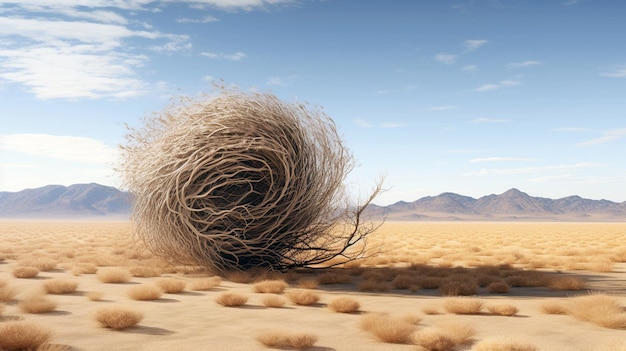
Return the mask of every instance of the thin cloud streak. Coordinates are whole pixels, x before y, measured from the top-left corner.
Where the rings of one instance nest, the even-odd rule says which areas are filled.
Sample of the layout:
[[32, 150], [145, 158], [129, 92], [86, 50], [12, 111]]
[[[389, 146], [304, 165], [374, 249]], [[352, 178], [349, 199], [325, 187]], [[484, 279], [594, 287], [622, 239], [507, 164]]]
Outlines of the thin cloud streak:
[[510, 80], [504, 80], [497, 83], [492, 83], [484, 84], [476, 88], [475, 91], [480, 92], [484, 92], [493, 90], [497, 90], [510, 87], [516, 86], [522, 84], [518, 81]]
[[0, 150], [12, 152], [18, 152], [39, 157], [48, 157], [73, 162], [95, 164], [113, 164], [117, 161], [118, 151], [116, 147], [109, 146], [98, 140], [90, 138], [73, 136], [63, 136], [44, 134], [10, 134], [8, 135], [0, 135]]
[[465, 40], [463, 43], [464, 48], [465, 46], [466, 51], [473, 51], [490, 42], [487, 40], [481, 39], [479, 40]]
[[439, 53], [435, 55], [433, 59], [438, 62], [440, 62], [447, 65], [452, 65], [455, 63], [457, 56], [452, 54], [440, 53]]
[[615, 129], [609, 130], [603, 133], [601, 137], [596, 138], [582, 142], [576, 144], [582, 146], [587, 146], [598, 145], [608, 143], [620, 139], [626, 135], [626, 128], [619, 129]]
[[518, 68], [523, 68], [538, 65], [542, 63], [539, 61], [523, 61], [521, 62], [513, 62], [506, 65], [507, 68], [513, 68], [511, 69]]

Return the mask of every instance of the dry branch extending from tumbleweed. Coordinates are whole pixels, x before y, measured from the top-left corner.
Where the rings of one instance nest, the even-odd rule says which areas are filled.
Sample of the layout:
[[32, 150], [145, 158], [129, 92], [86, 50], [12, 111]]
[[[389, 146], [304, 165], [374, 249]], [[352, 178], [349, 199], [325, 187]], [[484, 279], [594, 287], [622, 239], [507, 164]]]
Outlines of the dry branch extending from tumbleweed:
[[260, 267], [276, 270], [315, 266], [326, 263], [337, 264], [359, 258], [365, 251], [364, 239], [378, 226], [362, 220], [363, 211], [381, 190], [381, 181], [363, 203], [352, 205], [348, 202], [344, 180], [353, 167], [353, 158], [341, 139], [334, 123], [326, 114], [305, 104], [289, 104], [268, 93], [246, 93], [222, 87], [218, 96], [181, 99], [154, 116], [147, 118], [143, 129], [131, 129], [123, 148], [123, 161], [121, 167], [127, 187], [135, 195], [134, 216], [138, 235], [152, 251], [166, 258], [180, 262], [201, 265], [217, 273]]

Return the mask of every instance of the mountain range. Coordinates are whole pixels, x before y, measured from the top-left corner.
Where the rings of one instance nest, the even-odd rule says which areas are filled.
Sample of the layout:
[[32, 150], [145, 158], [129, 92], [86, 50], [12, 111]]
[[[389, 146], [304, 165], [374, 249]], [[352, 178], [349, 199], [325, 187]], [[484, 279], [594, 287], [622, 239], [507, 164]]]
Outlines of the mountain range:
[[[392, 221], [452, 220], [509, 221], [523, 220], [552, 221], [626, 221], [626, 202], [618, 203], [606, 200], [596, 200], [586, 199], [576, 195], [555, 199], [531, 196], [517, 189], [511, 189], [499, 195], [492, 194], [477, 199], [449, 192], [434, 196], [427, 196], [412, 202], [400, 201], [387, 206], [370, 205], [365, 211], [368, 218], [376, 219], [385, 218]], [[0, 218], [83, 219], [96, 218], [107, 219], [111, 218], [126, 219], [130, 217], [132, 205], [132, 194], [112, 187], [91, 183], [67, 186], [57, 185], [50, 185], [34, 189], [27, 189], [16, 192], [0, 192]]]

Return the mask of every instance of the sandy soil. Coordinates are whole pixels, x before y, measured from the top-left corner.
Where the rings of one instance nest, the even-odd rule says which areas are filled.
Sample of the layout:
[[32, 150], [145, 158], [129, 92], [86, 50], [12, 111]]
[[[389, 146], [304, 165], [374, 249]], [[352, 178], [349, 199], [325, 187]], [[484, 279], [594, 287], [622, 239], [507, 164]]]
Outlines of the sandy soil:
[[[503, 302], [516, 306], [520, 312], [513, 317], [497, 316], [486, 313], [475, 315], [458, 315], [446, 313], [443, 308], [444, 298], [436, 290], [422, 289], [415, 292], [393, 289], [383, 292], [362, 292], [353, 284], [320, 285], [314, 290], [321, 294], [321, 300], [313, 306], [299, 306], [288, 302], [283, 308], [266, 308], [261, 301], [264, 295], [253, 291], [252, 285], [224, 280], [219, 286], [207, 291], [186, 291], [176, 294], [165, 294], [155, 301], [134, 301], [126, 293], [133, 286], [158, 279], [133, 277], [130, 282], [119, 284], [104, 284], [93, 274], [74, 275], [69, 267], [72, 257], [62, 260], [60, 256], [78, 256], [76, 251], [70, 255], [61, 250], [49, 250], [73, 238], [87, 245], [90, 237], [96, 239], [108, 236], [112, 239], [89, 245], [110, 245], [108, 249], [115, 250], [116, 238], [129, 236], [131, 228], [127, 223], [39, 224], [0, 222], [0, 254], [5, 258], [0, 264], [0, 280], [4, 279], [19, 292], [13, 300], [7, 302], [0, 323], [19, 319], [35, 321], [54, 330], [53, 343], [67, 345], [76, 350], [258, 350], [268, 349], [255, 339], [257, 335], [274, 330], [299, 331], [313, 333], [319, 338], [312, 350], [417, 350], [415, 345], [385, 343], [378, 341], [358, 326], [364, 313], [379, 312], [398, 316], [409, 313], [418, 314], [423, 320], [416, 326], [418, 330], [450, 320], [467, 323], [477, 329], [472, 343], [460, 346], [455, 350], [470, 350], [477, 341], [488, 339], [512, 339], [536, 346], [538, 350], [625, 350], [626, 330], [606, 328], [565, 315], [548, 315], [540, 310], [544, 302], [563, 300], [593, 291], [617, 295], [622, 306], [626, 306], [626, 263], [617, 262], [610, 272], [575, 271], [576, 275], [586, 280], [588, 289], [581, 291], [556, 291], [545, 288], [513, 288], [507, 294], [491, 294], [481, 287], [478, 296], [485, 304]], [[30, 292], [40, 290], [44, 281], [60, 277], [76, 280], [79, 284], [78, 290], [69, 294], [48, 296], [59, 303], [56, 311], [40, 314], [22, 313], [18, 306], [19, 300]], [[28, 239], [38, 236], [51, 239], [30, 251], [33, 256], [57, 252], [58, 268], [28, 279], [16, 279], [11, 273], [24, 257]], [[143, 312], [145, 316], [139, 325], [122, 331], [115, 331], [99, 326], [93, 316], [98, 308], [114, 305], [130, 306]], [[333, 312], [325, 306], [333, 297], [349, 295], [361, 303], [360, 312], [347, 314]], [[215, 302], [216, 297], [225, 291], [238, 292], [249, 296], [248, 302], [240, 307], [225, 307]], [[189, 282], [203, 274], [188, 272], [165, 273], [160, 277], [178, 277]], [[90, 301], [85, 295], [92, 290], [104, 293], [101, 301]], [[426, 306], [440, 309], [440, 314], [426, 315], [422, 311]], [[612, 224], [622, 234], [626, 233], [626, 224]], [[386, 225], [385, 231], [394, 231], [393, 224]], [[418, 232], [420, 223], [414, 223], [415, 228]], [[290, 290], [297, 283], [291, 282]], [[84, 247], [77, 245], [75, 251]]]

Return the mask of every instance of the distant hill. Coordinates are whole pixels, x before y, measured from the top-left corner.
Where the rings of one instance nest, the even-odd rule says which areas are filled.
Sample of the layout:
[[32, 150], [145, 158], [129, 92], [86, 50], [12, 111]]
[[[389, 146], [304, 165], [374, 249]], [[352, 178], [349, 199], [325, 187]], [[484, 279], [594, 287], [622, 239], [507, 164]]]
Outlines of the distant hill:
[[453, 193], [443, 193], [435, 197], [430, 196], [419, 199], [413, 202], [399, 202], [386, 206], [371, 205], [366, 212], [370, 218], [380, 218], [385, 217], [389, 220], [407, 221], [414, 220], [518, 220], [559, 221], [626, 221], [626, 202], [618, 203], [606, 200], [595, 200], [585, 199], [575, 195], [559, 199], [553, 199], [531, 196], [517, 189], [511, 189], [499, 195], [494, 194], [481, 197], [477, 199]]
[[[385, 218], [390, 221], [459, 220], [492, 221], [626, 221], [626, 202], [618, 203], [606, 200], [595, 200], [585, 199], [575, 195], [557, 199], [534, 197], [516, 189], [511, 189], [499, 195], [492, 194], [477, 199], [470, 197], [448, 192], [435, 196], [427, 196], [411, 202], [402, 201], [386, 206], [370, 205], [366, 211], [366, 216], [374, 219]], [[92, 183], [67, 186], [50, 185], [34, 189], [28, 189], [16, 192], [0, 192], [0, 218], [82, 219], [99, 218], [110, 218], [129, 219], [131, 212], [131, 194], [112, 187]]]
[[77, 184], [66, 187], [61, 185], [50, 185], [39, 188], [22, 190], [17, 192], [0, 192], [0, 218], [100, 218], [109, 217], [129, 218], [131, 210], [131, 195], [112, 187], [92, 183], [88, 184]]

